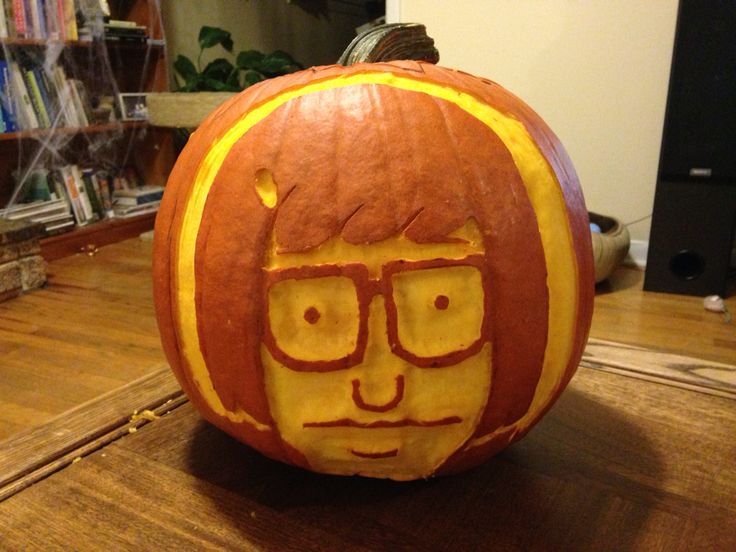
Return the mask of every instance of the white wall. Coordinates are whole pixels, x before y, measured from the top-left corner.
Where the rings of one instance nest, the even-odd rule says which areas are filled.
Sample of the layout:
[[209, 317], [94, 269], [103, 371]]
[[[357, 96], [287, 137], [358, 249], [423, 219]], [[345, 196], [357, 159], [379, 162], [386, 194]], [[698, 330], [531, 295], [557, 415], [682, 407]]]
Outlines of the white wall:
[[[434, 0], [388, 0], [387, 13], [391, 20], [424, 23], [439, 49], [442, 64], [493, 79], [521, 97], [543, 117], [562, 140], [574, 162], [582, 183], [588, 209], [629, 222], [651, 214], [652, 209], [677, 10], [677, 0], [457, 0], [450, 2]], [[633, 239], [648, 240], [650, 219], [629, 227]]]

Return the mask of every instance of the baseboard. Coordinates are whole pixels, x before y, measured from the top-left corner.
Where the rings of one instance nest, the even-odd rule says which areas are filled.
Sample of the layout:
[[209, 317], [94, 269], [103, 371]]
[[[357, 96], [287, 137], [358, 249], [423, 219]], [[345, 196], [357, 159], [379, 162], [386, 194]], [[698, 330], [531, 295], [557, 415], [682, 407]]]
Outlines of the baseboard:
[[646, 265], [649, 242], [644, 240], [631, 240], [629, 252], [623, 263], [627, 266], [636, 267], [643, 270], [646, 268]]

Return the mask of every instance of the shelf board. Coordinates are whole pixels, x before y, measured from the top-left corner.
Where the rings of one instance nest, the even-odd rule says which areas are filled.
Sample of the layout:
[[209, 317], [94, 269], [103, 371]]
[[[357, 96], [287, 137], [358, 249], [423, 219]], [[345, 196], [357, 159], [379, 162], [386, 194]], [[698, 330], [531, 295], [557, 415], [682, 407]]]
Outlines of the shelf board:
[[154, 228], [156, 212], [128, 218], [115, 218], [90, 224], [86, 226], [78, 227], [68, 232], [41, 239], [41, 254], [48, 261], [80, 253], [85, 253], [93, 255], [97, 248], [106, 245], [137, 236]]
[[[50, 44], [56, 44], [60, 43], [69, 48], [89, 48], [93, 45], [103, 41], [79, 40], [58, 40], [46, 39], [24, 38], [0, 38], [0, 44], [8, 46], [33, 47], [44, 47]], [[112, 47], [144, 49], [149, 47], [156, 50], [163, 50], [165, 46], [165, 41], [161, 39], [149, 39], [144, 42], [114, 40], [104, 40], [105, 44]]]
[[113, 132], [121, 129], [126, 130], [147, 127], [148, 121], [122, 121], [120, 122], [92, 125], [85, 127], [61, 127], [50, 129], [41, 129], [25, 130], [0, 134], [0, 141], [41, 138], [53, 134], [92, 134], [109, 132]]

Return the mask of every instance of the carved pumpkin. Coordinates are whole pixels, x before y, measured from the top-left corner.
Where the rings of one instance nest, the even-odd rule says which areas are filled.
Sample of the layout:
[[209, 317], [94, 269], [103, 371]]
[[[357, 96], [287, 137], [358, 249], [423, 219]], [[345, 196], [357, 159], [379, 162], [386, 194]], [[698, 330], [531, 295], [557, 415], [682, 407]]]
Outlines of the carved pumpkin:
[[572, 165], [557, 138], [528, 106], [493, 82], [417, 61], [316, 68], [265, 82], [244, 91], [213, 113], [192, 136], [171, 174], [156, 225], [154, 263], [156, 309], [166, 355], [185, 392], [206, 419], [269, 457], [319, 472], [409, 480], [458, 471], [476, 465], [526, 433], [558, 397], [576, 370], [587, 336], [592, 312], [593, 270], [587, 213]]

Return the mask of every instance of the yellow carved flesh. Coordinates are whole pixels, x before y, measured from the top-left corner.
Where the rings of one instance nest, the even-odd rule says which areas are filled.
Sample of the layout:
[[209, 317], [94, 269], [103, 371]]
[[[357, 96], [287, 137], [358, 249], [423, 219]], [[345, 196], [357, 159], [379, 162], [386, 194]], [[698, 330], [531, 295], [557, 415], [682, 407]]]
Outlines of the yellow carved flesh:
[[267, 208], [272, 209], [277, 205], [277, 187], [270, 170], [266, 169], [261, 169], [257, 171], [255, 178], [255, 188], [258, 195], [262, 202]]
[[[369, 308], [367, 345], [362, 363], [352, 367], [323, 373], [292, 370], [276, 361], [264, 345], [261, 352], [266, 390], [271, 412], [281, 437], [304, 455], [312, 470], [347, 475], [353, 474], [407, 480], [429, 476], [471, 437], [486, 406], [492, 379], [492, 347], [488, 342], [479, 353], [457, 364], [441, 368], [419, 368], [395, 355], [388, 341], [384, 297], [373, 297]], [[478, 272], [475, 267], [454, 266], [398, 274], [424, 275], [394, 289], [399, 321], [403, 320], [404, 345], [421, 356], [447, 353], [436, 349], [437, 343], [426, 339], [411, 340], [417, 333], [434, 329], [453, 340], [466, 327], [475, 340], [479, 337], [483, 311], [483, 287], [479, 275], [475, 283], [458, 269]], [[437, 244], [415, 244], [399, 236], [366, 247], [350, 244], [335, 236], [318, 248], [307, 252], [279, 255], [272, 250], [267, 266], [287, 264], [291, 267], [348, 262], [365, 264], [371, 274], [380, 275], [383, 252], [393, 261], [397, 258], [389, 253], [400, 249], [404, 259], [425, 260], [436, 258]], [[357, 318], [337, 285], [330, 289], [330, 301], [324, 296], [325, 286], [302, 290], [305, 280], [280, 281], [291, 289], [291, 302], [280, 298], [276, 305], [269, 303], [269, 316], [272, 327], [291, 311], [298, 315], [309, 302], [302, 303], [311, 296], [322, 307], [326, 318], [337, 318], [330, 312], [345, 310]], [[344, 352], [342, 334], [351, 334], [350, 320], [343, 320], [311, 350], [303, 351], [309, 361], [315, 352], [332, 357]], [[481, 252], [479, 243], [442, 243], [442, 258], [455, 259]], [[446, 309], [436, 310], [427, 300], [439, 291], [451, 297]], [[477, 235], [477, 227], [472, 220], [458, 233], [466, 236]], [[295, 333], [294, 328], [275, 332], [286, 336], [284, 343]], [[360, 402], [354, 399], [354, 382], [360, 382]], [[443, 319], [448, 313], [456, 313], [452, 324]], [[424, 307], [426, 311], [419, 317], [411, 309]], [[379, 406], [378, 410], [365, 409], [363, 403]], [[309, 328], [309, 321], [302, 320], [302, 327]]]

